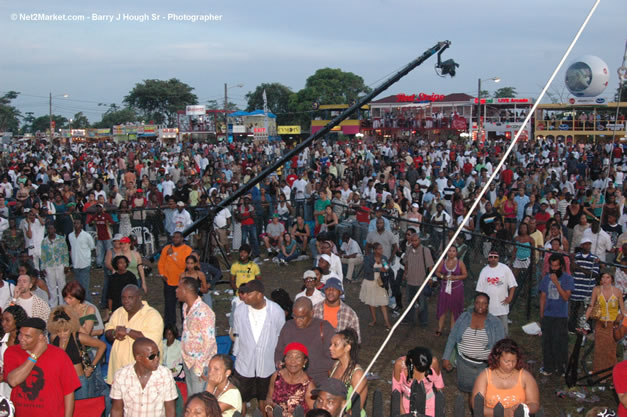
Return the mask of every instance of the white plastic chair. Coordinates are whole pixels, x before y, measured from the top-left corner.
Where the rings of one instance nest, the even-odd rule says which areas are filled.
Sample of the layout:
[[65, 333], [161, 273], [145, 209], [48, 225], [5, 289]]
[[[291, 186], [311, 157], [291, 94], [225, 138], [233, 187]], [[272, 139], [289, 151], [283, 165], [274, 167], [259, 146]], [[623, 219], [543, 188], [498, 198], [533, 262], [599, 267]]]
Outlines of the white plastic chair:
[[136, 237], [137, 243], [140, 248], [141, 248], [143, 244], [143, 255], [151, 254], [154, 249], [154, 238], [148, 228], [144, 227], [138, 227], [140, 226], [131, 228], [131, 233]]

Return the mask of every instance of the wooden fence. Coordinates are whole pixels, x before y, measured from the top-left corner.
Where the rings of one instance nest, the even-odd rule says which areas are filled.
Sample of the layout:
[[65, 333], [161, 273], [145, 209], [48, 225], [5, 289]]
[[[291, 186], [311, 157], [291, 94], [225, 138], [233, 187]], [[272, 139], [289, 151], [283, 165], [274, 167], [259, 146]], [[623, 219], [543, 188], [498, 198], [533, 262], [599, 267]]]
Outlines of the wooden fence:
[[[423, 382], [413, 381], [409, 402], [410, 412], [405, 414], [401, 414], [401, 393], [396, 390], [392, 392], [391, 396], [389, 417], [426, 417], [425, 413], [427, 398]], [[464, 417], [468, 415], [473, 415], [473, 417], [484, 417], [484, 399], [481, 394], [477, 395], [474, 400], [474, 413], [467, 409], [468, 402], [466, 396], [460, 393], [456, 396], [453, 408], [453, 414], [447, 414], [451, 417]], [[383, 398], [381, 392], [377, 390], [373, 392], [372, 401], [372, 411], [368, 417], [385, 417], [383, 407]], [[435, 417], [447, 417], [446, 411], [445, 396], [442, 391], [436, 391], [434, 395], [435, 397]], [[360, 417], [361, 409], [359, 395], [355, 394], [352, 402], [354, 406], [349, 412], [351, 416]], [[504, 407], [498, 402], [493, 411], [493, 417], [504, 417]], [[525, 413], [522, 404], [514, 412], [514, 417], [524, 417]], [[276, 406], [273, 411], [273, 417], [283, 417], [283, 411], [281, 407]], [[297, 407], [292, 415], [294, 417], [304, 417], [305, 413], [301, 407]], [[260, 410], [255, 409], [252, 414], [253, 417], [264, 417]], [[544, 411], [541, 409], [532, 416], [538, 417], [545, 417]], [[233, 417], [242, 417], [240, 413], [236, 412]]]

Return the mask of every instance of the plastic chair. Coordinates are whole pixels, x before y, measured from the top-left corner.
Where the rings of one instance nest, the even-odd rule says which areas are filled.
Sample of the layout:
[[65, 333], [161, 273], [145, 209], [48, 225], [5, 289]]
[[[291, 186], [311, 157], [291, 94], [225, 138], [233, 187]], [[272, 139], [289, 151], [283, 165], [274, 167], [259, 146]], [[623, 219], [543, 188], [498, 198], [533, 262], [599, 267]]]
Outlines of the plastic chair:
[[101, 417], [105, 411], [105, 398], [102, 396], [98, 397], [79, 400], [75, 400], [74, 405], [73, 417]]
[[154, 238], [152, 234], [148, 228], [139, 226], [131, 228], [131, 234], [135, 236], [138, 244], [140, 248], [142, 248], [143, 255], [150, 254], [154, 251]]

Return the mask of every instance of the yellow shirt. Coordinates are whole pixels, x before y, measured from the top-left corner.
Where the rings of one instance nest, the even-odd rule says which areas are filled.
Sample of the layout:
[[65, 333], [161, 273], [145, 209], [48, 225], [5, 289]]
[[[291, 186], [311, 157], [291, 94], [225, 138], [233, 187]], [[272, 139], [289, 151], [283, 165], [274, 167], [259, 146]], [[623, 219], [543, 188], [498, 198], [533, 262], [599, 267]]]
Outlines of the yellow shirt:
[[252, 261], [242, 265], [239, 261], [232, 264], [230, 271], [231, 276], [235, 276], [236, 288], [243, 284], [253, 280], [256, 276], [260, 275], [260, 269], [258, 265]]
[[[162, 354], [162, 343], [164, 323], [160, 313], [155, 309], [149, 306], [146, 301], [142, 301], [143, 306], [129, 321], [127, 312], [122, 306], [114, 311], [105, 327], [105, 332], [109, 330], [115, 330], [117, 326], [127, 327], [133, 330], [141, 331], [145, 337], [154, 341]], [[127, 336], [123, 341], [114, 340], [111, 350], [108, 369], [107, 379], [107, 383], [112, 384], [115, 372], [125, 366], [135, 362], [132, 351], [132, 346], [135, 340]]]

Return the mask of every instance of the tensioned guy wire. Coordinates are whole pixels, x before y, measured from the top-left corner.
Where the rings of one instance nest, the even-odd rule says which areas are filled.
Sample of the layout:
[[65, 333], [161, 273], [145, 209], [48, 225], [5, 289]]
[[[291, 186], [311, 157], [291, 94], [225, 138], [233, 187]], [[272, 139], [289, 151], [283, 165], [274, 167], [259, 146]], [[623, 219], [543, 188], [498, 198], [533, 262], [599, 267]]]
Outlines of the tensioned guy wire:
[[554, 79], [557, 75], [593, 15], [601, 0], [596, 0], [594, 4], [561, 59], [536, 100], [503, 156], [486, 183], [481, 190], [475, 201], [456, 230], [446, 245], [438, 259], [413, 298], [408, 304], [406, 308], [392, 327], [387, 336], [377, 351], [355, 387], [359, 386], [364, 380], [389, 342], [400, 323], [412, 309], [423, 289], [429, 282], [435, 271], [435, 266], [439, 265], [445, 257], [448, 250], [453, 244], [460, 233], [464, 224], [468, 221], [483, 196], [500, 171], [516, 143], [523, 130], [530, 120]]

